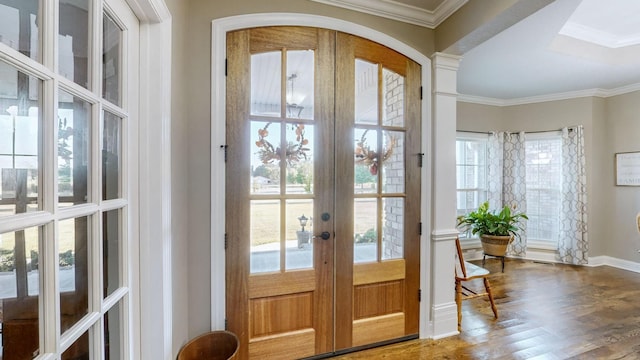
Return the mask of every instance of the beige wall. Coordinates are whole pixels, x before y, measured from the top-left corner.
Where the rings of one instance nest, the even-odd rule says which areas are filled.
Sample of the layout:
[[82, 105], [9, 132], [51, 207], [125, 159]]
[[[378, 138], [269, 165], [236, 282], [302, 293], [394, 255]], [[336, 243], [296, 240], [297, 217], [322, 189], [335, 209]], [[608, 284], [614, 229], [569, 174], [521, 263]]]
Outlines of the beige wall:
[[[405, 43], [428, 56], [434, 52], [433, 30], [329, 6], [309, 1], [291, 0], [250, 1], [246, 0], [224, 1], [192, 0], [188, 2], [188, 30], [173, 42], [182, 41], [182, 46], [176, 47], [177, 56], [185, 58], [182, 66], [186, 66], [185, 86], [174, 87], [174, 92], [185, 92], [187, 99], [186, 106], [182, 108], [176, 120], [184, 123], [187, 129], [188, 169], [178, 183], [174, 181], [173, 187], [180, 186], [188, 189], [188, 203], [186, 207], [188, 216], [188, 260], [184, 265], [188, 267], [188, 312], [189, 338], [210, 329], [210, 217], [211, 213], [210, 194], [210, 149], [221, 144], [211, 144], [210, 136], [211, 58], [211, 23], [214, 19], [236, 15], [251, 13], [282, 12], [297, 12], [332, 17], [356, 23], [385, 33]], [[185, 151], [179, 148], [178, 153]]]
[[637, 231], [634, 223], [636, 214], [640, 211], [640, 187], [626, 187], [614, 186], [614, 154], [620, 152], [640, 151], [640, 91], [614, 97], [608, 99], [605, 114], [609, 148], [604, 156], [607, 162], [602, 172], [607, 173], [607, 184], [611, 191], [606, 208], [608, 212], [607, 222], [605, 228], [607, 255], [618, 258], [636, 262], [640, 262], [640, 255], [637, 251], [640, 247], [640, 235]]
[[636, 118], [640, 111], [640, 92], [605, 99], [588, 97], [568, 100], [502, 107], [458, 102], [457, 130], [490, 131], [488, 130], [533, 131], [553, 130], [572, 125], [583, 125], [585, 132], [585, 146], [587, 173], [588, 207], [590, 250], [590, 257], [606, 255], [625, 260], [639, 262], [640, 258], [636, 251], [640, 246], [640, 238], [634, 227], [635, 215], [640, 209], [640, 188], [615, 187], [613, 175], [613, 153], [618, 152], [640, 150], [640, 142], [637, 137], [640, 132], [640, 121]]

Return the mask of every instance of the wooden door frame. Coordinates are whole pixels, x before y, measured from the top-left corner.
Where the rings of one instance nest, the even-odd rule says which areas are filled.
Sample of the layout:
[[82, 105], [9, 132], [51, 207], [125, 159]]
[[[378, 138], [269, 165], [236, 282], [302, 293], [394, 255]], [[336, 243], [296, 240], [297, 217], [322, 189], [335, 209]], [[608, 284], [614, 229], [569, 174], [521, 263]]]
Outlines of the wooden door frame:
[[433, 271], [431, 256], [432, 244], [430, 236], [431, 232], [431, 194], [432, 190], [431, 179], [432, 125], [431, 96], [431, 61], [428, 57], [411, 47], [381, 32], [364, 26], [341, 20], [317, 15], [293, 13], [267, 13], [233, 16], [212, 21], [212, 37], [211, 72], [212, 76], [211, 103], [211, 262], [211, 329], [225, 329], [225, 255], [224, 244], [225, 222], [225, 157], [226, 111], [225, 69], [226, 47], [226, 32], [252, 27], [274, 26], [283, 25], [317, 27], [344, 32], [377, 42], [403, 54], [422, 66], [421, 82], [423, 87], [421, 122], [422, 151], [425, 159], [421, 175], [421, 210], [422, 232], [420, 250], [420, 287], [427, 296], [423, 296], [420, 305], [420, 338], [427, 338], [442, 334], [433, 334], [431, 301], [432, 286], [431, 275]]

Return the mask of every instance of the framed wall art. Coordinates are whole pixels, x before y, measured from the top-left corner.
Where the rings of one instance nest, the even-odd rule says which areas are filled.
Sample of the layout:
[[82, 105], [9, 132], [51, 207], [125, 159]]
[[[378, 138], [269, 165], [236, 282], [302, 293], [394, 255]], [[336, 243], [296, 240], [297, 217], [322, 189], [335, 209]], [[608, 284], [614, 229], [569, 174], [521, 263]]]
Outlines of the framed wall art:
[[636, 152], [631, 152], [615, 153], [615, 182], [616, 186], [640, 186], [640, 151]]

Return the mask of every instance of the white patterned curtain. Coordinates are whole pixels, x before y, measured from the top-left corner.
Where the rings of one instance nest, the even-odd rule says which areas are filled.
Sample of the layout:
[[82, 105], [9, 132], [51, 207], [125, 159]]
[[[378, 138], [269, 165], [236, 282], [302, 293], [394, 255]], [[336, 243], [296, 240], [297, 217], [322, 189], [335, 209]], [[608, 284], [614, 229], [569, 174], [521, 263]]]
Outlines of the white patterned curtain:
[[[506, 205], [521, 211], [526, 211], [526, 173], [524, 133], [492, 132], [489, 136], [487, 153], [488, 161], [488, 198], [490, 209], [499, 210]], [[526, 233], [522, 232], [520, 237], [515, 239], [509, 246], [508, 255], [524, 256], [526, 252]]]
[[502, 207], [502, 192], [503, 162], [504, 140], [504, 132], [491, 132], [488, 137], [487, 152], [487, 161], [488, 165], [487, 176], [487, 199], [490, 209], [496, 209]]
[[[517, 211], [526, 211], [526, 165], [525, 142], [525, 135], [523, 131], [519, 133], [505, 133], [504, 138], [502, 193], [503, 205], [509, 206]], [[520, 236], [515, 238], [510, 244], [508, 248], [508, 254], [523, 257], [526, 252], [526, 229], [520, 233]], [[526, 221], [522, 226], [526, 228]]]
[[588, 264], [587, 212], [586, 179], [584, 145], [583, 126], [579, 126], [572, 128], [562, 128], [562, 165], [563, 169], [562, 196], [560, 218], [560, 231], [558, 245], [558, 250], [560, 261], [572, 264]]

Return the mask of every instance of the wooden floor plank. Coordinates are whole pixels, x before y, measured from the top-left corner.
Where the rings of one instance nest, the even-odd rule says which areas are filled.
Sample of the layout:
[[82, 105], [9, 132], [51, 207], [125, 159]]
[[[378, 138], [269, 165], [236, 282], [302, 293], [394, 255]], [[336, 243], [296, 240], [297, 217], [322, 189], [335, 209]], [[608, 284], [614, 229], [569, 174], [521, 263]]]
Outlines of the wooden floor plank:
[[568, 359], [640, 359], [640, 274], [606, 266], [596, 268], [507, 259], [505, 273], [500, 273], [500, 263], [488, 261], [487, 268], [492, 271], [490, 280], [500, 317], [494, 320], [488, 301], [482, 298], [463, 301], [462, 331], [460, 335], [438, 340], [413, 340], [335, 357], [344, 360], [371, 359]]

